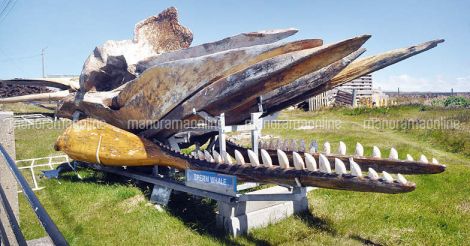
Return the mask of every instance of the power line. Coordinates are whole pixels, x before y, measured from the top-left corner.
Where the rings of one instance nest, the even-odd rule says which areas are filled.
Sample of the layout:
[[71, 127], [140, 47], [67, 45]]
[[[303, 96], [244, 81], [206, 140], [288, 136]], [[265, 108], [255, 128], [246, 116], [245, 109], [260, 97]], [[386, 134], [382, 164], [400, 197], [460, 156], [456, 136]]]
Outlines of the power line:
[[[2, 21], [6, 19], [9, 14], [15, 6], [17, 2], [17, 0], [13, 0], [11, 1], [10, 1], [6, 4], [12, 3], [11, 7], [8, 9], [7, 10], [8, 6], [7, 4], [7, 8], [6, 6], [4, 10], [6, 10], [5, 15], [4, 13], [4, 17], [3, 15], [2, 17], [0, 13], [0, 23], [2, 23]], [[3, 10], [2, 13], [4, 12]]]

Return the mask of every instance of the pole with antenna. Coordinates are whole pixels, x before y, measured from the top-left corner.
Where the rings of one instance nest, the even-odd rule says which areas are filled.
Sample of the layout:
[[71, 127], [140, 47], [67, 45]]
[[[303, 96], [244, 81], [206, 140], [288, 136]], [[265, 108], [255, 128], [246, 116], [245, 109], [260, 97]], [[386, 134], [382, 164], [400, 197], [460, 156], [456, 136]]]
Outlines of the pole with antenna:
[[42, 77], [45, 78], [45, 50], [48, 48], [46, 47], [47, 48], [42, 48], [41, 52], [42, 60]]

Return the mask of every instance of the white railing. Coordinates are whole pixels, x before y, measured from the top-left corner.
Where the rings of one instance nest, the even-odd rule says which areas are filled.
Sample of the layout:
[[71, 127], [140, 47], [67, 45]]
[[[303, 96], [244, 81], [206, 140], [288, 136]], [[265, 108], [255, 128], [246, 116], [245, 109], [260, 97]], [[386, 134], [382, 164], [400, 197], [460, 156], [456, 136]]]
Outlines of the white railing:
[[17, 127], [22, 127], [31, 125], [47, 123], [51, 123], [54, 122], [54, 119], [45, 115], [41, 114], [26, 114], [24, 115], [15, 115], [14, 118], [14, 126]]
[[[35, 171], [48, 170], [54, 170], [57, 166], [61, 164], [66, 163], [74, 170], [73, 166], [71, 165], [69, 157], [66, 155], [57, 155], [59, 156], [54, 156], [39, 158], [26, 159], [22, 160], [16, 160], [16, 164], [19, 170], [22, 171], [23, 175], [26, 176], [25, 173], [29, 170], [31, 177], [31, 181], [30, 186], [32, 186], [32, 190], [35, 191], [43, 189], [45, 187], [40, 187], [38, 183], [38, 179], [39, 177]], [[77, 172], [78, 177], [80, 177]], [[17, 191], [20, 192], [22, 191]]]

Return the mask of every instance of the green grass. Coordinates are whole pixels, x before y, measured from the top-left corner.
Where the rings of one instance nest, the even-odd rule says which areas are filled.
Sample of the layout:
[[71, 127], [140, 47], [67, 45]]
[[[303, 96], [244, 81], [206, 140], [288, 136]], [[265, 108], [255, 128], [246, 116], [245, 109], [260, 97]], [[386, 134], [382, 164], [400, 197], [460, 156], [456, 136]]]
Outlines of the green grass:
[[[262, 229], [256, 229], [246, 236], [235, 238], [226, 236], [215, 228], [215, 205], [212, 201], [200, 200], [181, 194], [172, 197], [171, 205], [162, 213], [148, 205], [148, 187], [111, 176], [85, 169], [79, 171], [85, 180], [78, 180], [73, 173], [68, 173], [60, 180], [40, 180], [47, 188], [36, 193], [71, 245], [155, 244], [160, 245], [281, 245], [359, 245], [364, 244], [403, 245], [462, 245], [470, 242], [470, 157], [466, 151], [470, 144], [469, 109], [447, 109], [416, 106], [403, 106], [380, 109], [331, 109], [313, 113], [290, 111], [281, 113], [281, 119], [318, 120], [325, 119], [340, 121], [339, 129], [320, 128], [307, 130], [267, 128], [263, 133], [284, 138], [325, 141], [331, 141], [333, 150], [337, 149], [339, 140], [345, 141], [351, 153], [357, 141], [364, 145], [366, 154], [370, 155], [373, 144], [380, 147], [384, 156], [388, 156], [389, 147], [395, 147], [403, 159], [408, 152], [416, 158], [421, 153], [437, 159], [448, 166], [445, 173], [434, 175], [407, 175], [408, 179], [416, 183], [418, 187], [414, 192], [394, 195], [317, 189], [309, 194], [310, 211], [290, 218]], [[49, 130], [39, 131], [17, 130], [17, 155], [22, 158], [45, 156], [53, 153], [52, 144], [61, 130]], [[382, 120], [416, 120], [437, 119], [441, 117], [460, 120], [459, 129], [443, 131], [407, 128], [391, 129], [364, 129], [364, 120], [375, 118]], [[24, 199], [20, 199], [21, 226], [27, 238], [36, 238], [45, 235]], [[454, 137], [456, 141], [446, 141]], [[29, 143], [31, 137], [36, 139]]]

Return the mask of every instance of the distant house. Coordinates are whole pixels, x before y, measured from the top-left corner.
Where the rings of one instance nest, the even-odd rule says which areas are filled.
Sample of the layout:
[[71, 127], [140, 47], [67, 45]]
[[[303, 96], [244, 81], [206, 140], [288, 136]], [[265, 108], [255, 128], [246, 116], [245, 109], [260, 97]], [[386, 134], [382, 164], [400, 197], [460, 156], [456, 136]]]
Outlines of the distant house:
[[320, 108], [332, 106], [336, 104], [339, 105], [347, 105], [354, 106], [358, 105], [375, 106], [383, 106], [387, 104], [388, 98], [380, 89], [373, 89], [373, 78], [371, 74], [369, 74], [353, 80], [331, 90], [311, 98], [307, 101], [309, 110], [315, 110]]

